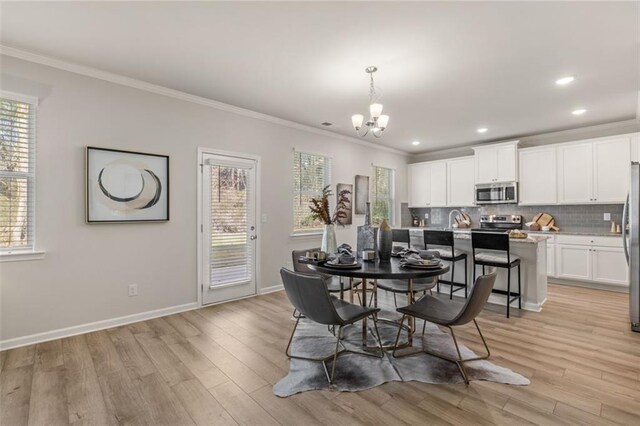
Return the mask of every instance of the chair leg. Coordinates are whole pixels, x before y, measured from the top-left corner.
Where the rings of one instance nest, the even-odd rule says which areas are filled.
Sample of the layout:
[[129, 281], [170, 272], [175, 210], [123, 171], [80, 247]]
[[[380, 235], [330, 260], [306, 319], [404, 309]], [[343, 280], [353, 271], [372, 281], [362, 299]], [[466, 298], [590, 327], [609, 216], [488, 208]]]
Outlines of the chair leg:
[[392, 354], [393, 357], [396, 357], [396, 353], [400, 336], [402, 329], [403, 324], [406, 317], [407, 316], [403, 314], [399, 327]]
[[[342, 332], [343, 328], [344, 327], [340, 326], [338, 332], [337, 341], [335, 351], [333, 357], [333, 359], [331, 375], [329, 378], [329, 384], [333, 384], [335, 376], [335, 370], [337, 362], [336, 363], [339, 352], [339, 348], [342, 337]], [[323, 364], [325, 368], [325, 374], [326, 372], [326, 364], [323, 360]]]
[[475, 283], [476, 279], [476, 267], [475, 258], [474, 261], [472, 263], [472, 274], [473, 278], [472, 283]]
[[482, 265], [482, 274], [485, 275], [486, 275], [485, 269], [485, 265]]
[[468, 296], [468, 280], [467, 261], [467, 257], [465, 257], [464, 260], [464, 280], [465, 290], [464, 288], [465, 296], [465, 300]]
[[519, 309], [522, 309], [522, 305], [521, 301], [522, 301], [521, 282], [521, 266], [522, 265], [518, 264], [518, 295], [519, 293], [518, 301], [518, 305]]
[[510, 290], [511, 286], [511, 268], [508, 268], [507, 271], [508, 276], [507, 283], [507, 318], [511, 317], [510, 316], [510, 304], [511, 294]]
[[384, 356], [384, 350], [379, 332], [379, 330], [377, 324], [377, 314], [373, 314], [372, 316], [374, 325], [375, 335], [376, 338], [379, 346], [379, 358], [383, 358]]
[[394, 304], [396, 308], [398, 307], [397, 302], [396, 294], [397, 293], [393, 292]]
[[450, 300], [452, 300], [454, 284], [455, 274], [455, 264], [456, 264], [455, 260], [452, 260], [451, 263], [451, 267], [450, 286]]
[[285, 351], [286, 356], [290, 359], [292, 358], [292, 357], [289, 351], [290, 349], [291, 343], [300, 320], [300, 316], [296, 317], [296, 322], [294, 326], [294, 328], [292, 332]]
[[455, 334], [452, 327], [448, 326], [447, 326], [452, 336], [455, 346], [458, 357], [457, 360], [454, 361], [458, 367], [463, 377], [464, 381], [467, 386], [469, 385], [469, 381], [467, 373], [464, 366], [464, 362], [461, 356], [461, 355]]

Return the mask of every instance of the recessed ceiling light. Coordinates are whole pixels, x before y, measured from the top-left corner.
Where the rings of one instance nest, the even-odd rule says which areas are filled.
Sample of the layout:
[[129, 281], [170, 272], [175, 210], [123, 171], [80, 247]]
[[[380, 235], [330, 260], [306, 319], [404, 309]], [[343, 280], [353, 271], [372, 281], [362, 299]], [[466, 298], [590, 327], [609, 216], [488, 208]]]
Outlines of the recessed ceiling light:
[[587, 110], [583, 108], [579, 108], [581, 109], [577, 109], [573, 111], [572, 110], [572, 114], [578, 116], [576, 115], [581, 115], [585, 113]]
[[413, 143], [411, 144], [415, 146], [420, 145], [420, 141], [415, 140], [416, 141], [411, 142]]
[[477, 131], [479, 133], [486, 133], [488, 130], [488, 128], [484, 127], [480, 127], [482, 128], [478, 128]]
[[565, 76], [567, 77], [563, 77], [556, 80], [556, 84], [559, 85], [566, 85], [574, 81], [576, 77], [572, 76]]

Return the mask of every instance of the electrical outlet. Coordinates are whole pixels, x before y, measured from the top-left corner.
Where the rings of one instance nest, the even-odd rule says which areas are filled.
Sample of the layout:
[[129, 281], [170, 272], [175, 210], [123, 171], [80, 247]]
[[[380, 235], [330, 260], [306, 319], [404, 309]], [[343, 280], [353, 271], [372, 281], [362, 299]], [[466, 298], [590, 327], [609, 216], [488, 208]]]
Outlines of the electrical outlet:
[[137, 296], [138, 294], [138, 284], [130, 284], [128, 288], [128, 296], [130, 297]]
[[611, 219], [611, 214], [609, 213], [604, 213], [604, 219], [602, 220], [606, 221], [610, 221]]
[[429, 219], [429, 213], [425, 213], [424, 216], [425, 219]]

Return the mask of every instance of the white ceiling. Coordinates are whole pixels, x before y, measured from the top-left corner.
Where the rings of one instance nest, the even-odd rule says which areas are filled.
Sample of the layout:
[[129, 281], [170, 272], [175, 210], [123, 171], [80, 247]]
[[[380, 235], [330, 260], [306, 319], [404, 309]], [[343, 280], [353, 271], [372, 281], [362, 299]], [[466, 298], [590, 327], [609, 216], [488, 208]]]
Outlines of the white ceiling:
[[[59, 3], [5, 2], [1, 3], [1, 44], [63, 59], [320, 128], [323, 121], [334, 122], [333, 131], [351, 136], [350, 115], [367, 110], [368, 82], [364, 67], [378, 65], [377, 84], [382, 90], [385, 112], [391, 116], [388, 131], [374, 142], [412, 152], [438, 150], [475, 143], [634, 118], [637, 110], [640, 73], [639, 3], [478, 3], [223, 3], [147, 2], [143, 3], [79, 2]], [[557, 87], [553, 81], [564, 75], [576, 75], [576, 82], [566, 87]], [[589, 111], [578, 118], [570, 113], [577, 106]], [[487, 126], [490, 131], [480, 136], [475, 128]], [[422, 142], [417, 148], [410, 144], [416, 139]]]

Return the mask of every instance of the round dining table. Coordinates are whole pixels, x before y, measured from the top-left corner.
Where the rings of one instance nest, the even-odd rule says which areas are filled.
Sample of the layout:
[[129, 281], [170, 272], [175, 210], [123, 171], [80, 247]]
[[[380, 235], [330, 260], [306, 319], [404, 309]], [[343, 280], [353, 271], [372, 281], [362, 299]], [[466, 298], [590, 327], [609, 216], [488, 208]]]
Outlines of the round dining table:
[[[367, 304], [367, 292], [372, 292], [374, 299], [374, 306], [377, 306], [377, 280], [407, 280], [408, 288], [407, 302], [409, 305], [415, 302], [415, 295], [413, 291], [413, 280], [418, 279], [432, 278], [436, 280], [441, 276], [449, 272], [449, 266], [442, 264], [441, 268], [429, 269], [421, 269], [401, 266], [400, 259], [393, 256], [389, 262], [383, 262], [377, 261], [373, 262], [358, 260], [361, 266], [353, 269], [341, 267], [333, 267], [324, 263], [309, 265], [310, 268], [315, 270], [320, 273], [334, 275], [354, 279], [362, 279], [361, 287], [354, 290], [353, 286], [351, 286], [351, 302], [353, 302], [353, 291], [362, 292], [361, 303], [365, 308]], [[410, 316], [408, 335], [408, 345], [412, 345], [412, 339], [415, 328], [415, 319]], [[363, 324], [362, 330], [363, 342], [363, 346], [366, 346], [367, 336], [367, 321], [365, 317]]]

